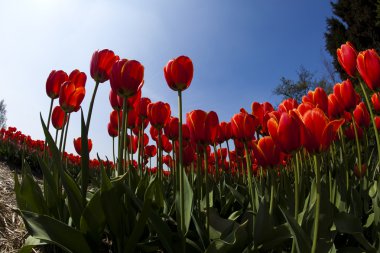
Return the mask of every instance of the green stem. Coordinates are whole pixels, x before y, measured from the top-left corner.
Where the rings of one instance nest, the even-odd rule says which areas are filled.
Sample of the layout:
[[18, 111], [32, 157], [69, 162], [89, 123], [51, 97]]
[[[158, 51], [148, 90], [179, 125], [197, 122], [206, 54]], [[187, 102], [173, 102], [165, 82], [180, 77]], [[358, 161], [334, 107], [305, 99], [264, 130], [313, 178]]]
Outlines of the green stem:
[[353, 113], [352, 115], [352, 122], [354, 130], [355, 136], [356, 145], [358, 161], [359, 170], [361, 170], [362, 166], [361, 156], [361, 152], [359, 140], [358, 133], [356, 125], [356, 123]]
[[316, 193], [315, 212], [314, 220], [313, 239], [312, 248], [311, 253], [315, 253], [316, 252], [318, 237], [319, 222], [320, 206], [320, 193], [321, 187], [320, 183], [321, 179], [320, 172], [318, 165], [317, 156], [316, 154], [313, 155], [314, 161], [315, 176], [316, 184]]
[[[295, 203], [294, 216], [297, 223], [298, 223], [298, 219], [299, 203], [299, 164], [299, 160], [298, 151], [295, 155], [296, 161], [296, 166], [294, 169], [294, 187]], [[296, 239], [294, 238], [293, 237], [292, 248], [291, 252], [294, 253], [296, 250]]]
[[120, 124], [122, 128], [121, 133], [119, 138], [118, 157], [118, 175], [122, 175], [123, 173], [123, 153], [125, 134], [125, 124], [122, 123], [125, 121], [127, 113], [126, 107], [126, 98], [123, 98], [123, 113], [121, 121], [119, 119], [119, 126]]
[[68, 114], [66, 125], [66, 127], [64, 139], [62, 153], [62, 161], [63, 159], [65, 150], [67, 137], [68, 128], [70, 119], [70, 114]]
[[204, 147], [204, 154], [205, 172], [205, 183], [206, 201], [206, 232], [208, 239], [210, 235], [210, 231], [209, 220], [210, 219], [209, 212], [210, 207], [209, 198], [209, 194], [208, 177], [208, 159], [207, 154], [206, 147]]
[[112, 141], [113, 155], [113, 162], [115, 165], [116, 160], [115, 159], [115, 137], [112, 137]]
[[359, 79], [360, 86], [364, 95], [367, 107], [370, 113], [370, 115], [374, 131], [376, 140], [378, 156], [378, 163], [380, 160], [380, 141], [378, 132], [374, 118], [374, 115], [372, 109], [371, 104], [368, 98], [368, 96], [366, 92], [365, 88], [360, 78]]
[[184, 184], [184, 174], [185, 174], [183, 170], [183, 151], [182, 120], [182, 93], [179, 89], [178, 93], [179, 123], [179, 152], [178, 157], [179, 161], [178, 165], [178, 171], [180, 175], [179, 180], [180, 178], [180, 208], [181, 212], [180, 219], [181, 229], [183, 237], [183, 250], [185, 250], [185, 215], [184, 217], [185, 211], [185, 205]]
[[[246, 142], [244, 142], [245, 155], [246, 157], [247, 171], [248, 183], [249, 193], [251, 200], [252, 209], [253, 213], [255, 211], [254, 196], [253, 188], [252, 184], [251, 165], [250, 154], [248, 150]], [[243, 175], [245, 174], [243, 170]]]
[[274, 169], [272, 168], [270, 168], [270, 173], [268, 173], [268, 176], [270, 176], [269, 181], [270, 179], [270, 202], [269, 211], [269, 215], [272, 215], [273, 214], [274, 198], [274, 189], [275, 179], [274, 174], [272, 170]]
[[[54, 99], [51, 99], [50, 107], [49, 112], [47, 126], [47, 130], [49, 130], [50, 122], [52, 111]], [[45, 137], [44, 155], [45, 159], [46, 158], [47, 142]]]
[[91, 117], [93, 109], [93, 106], [95, 99], [96, 94], [98, 89], [99, 83], [99, 81], [96, 81], [96, 82], [93, 94], [91, 100], [90, 104], [87, 118], [86, 123], [86, 129], [87, 135], [88, 135], [90, 124]]

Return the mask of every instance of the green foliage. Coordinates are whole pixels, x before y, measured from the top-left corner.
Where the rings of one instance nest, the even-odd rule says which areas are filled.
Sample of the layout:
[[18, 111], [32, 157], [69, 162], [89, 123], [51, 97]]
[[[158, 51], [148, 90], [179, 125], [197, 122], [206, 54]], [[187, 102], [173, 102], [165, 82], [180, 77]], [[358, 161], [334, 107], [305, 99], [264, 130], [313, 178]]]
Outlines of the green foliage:
[[307, 94], [308, 91], [317, 88], [315, 87], [320, 87], [324, 89], [328, 94], [332, 89], [332, 84], [327, 78], [323, 77], [319, 79], [315, 77], [315, 75], [311, 72], [302, 66], [301, 66], [297, 72], [297, 79], [296, 81], [282, 77], [279, 84], [273, 91], [274, 94], [280, 96], [284, 99], [290, 98], [294, 98], [299, 104], [302, 100], [302, 97]]

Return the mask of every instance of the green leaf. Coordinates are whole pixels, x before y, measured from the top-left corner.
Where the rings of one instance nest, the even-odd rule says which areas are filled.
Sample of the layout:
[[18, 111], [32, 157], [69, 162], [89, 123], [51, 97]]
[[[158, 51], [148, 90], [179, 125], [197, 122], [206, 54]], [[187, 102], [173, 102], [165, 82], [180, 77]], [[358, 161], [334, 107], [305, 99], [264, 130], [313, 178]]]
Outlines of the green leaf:
[[85, 206], [86, 198], [86, 194], [89, 181], [89, 161], [88, 140], [88, 130], [84, 120], [83, 110], [81, 110], [81, 177], [82, 175], [81, 180], [82, 186], [81, 184], [83, 206], [84, 204]]
[[17, 174], [15, 174], [15, 186], [16, 200], [19, 208], [22, 209], [41, 214], [46, 214], [47, 207], [40, 187], [35, 181], [31, 173], [30, 166], [24, 162], [22, 180], [20, 184], [18, 180]]
[[223, 237], [223, 235], [229, 234], [233, 229], [235, 224], [238, 224], [233, 221], [227, 219], [223, 219], [218, 213], [216, 208], [210, 208], [209, 211], [210, 221], [209, 219], [210, 227], [210, 238], [211, 240], [216, 239]]
[[88, 203], [84, 210], [80, 220], [80, 228], [81, 232], [90, 238], [93, 244], [100, 244], [104, 230], [106, 222], [105, 217], [102, 206], [100, 196], [100, 190], [98, 190], [93, 196]]
[[186, 234], [189, 229], [191, 217], [193, 202], [193, 192], [187, 176], [184, 170], [182, 170], [184, 182], [184, 198], [185, 196], [184, 205], [185, 214], [184, 212], [185, 219], [184, 217], [185, 223], [185, 229], [184, 233]]
[[352, 234], [356, 233], [360, 233], [363, 231], [360, 219], [350, 214], [344, 212], [340, 212], [335, 215], [334, 220], [335, 225], [338, 231], [342, 233]]
[[298, 252], [311, 252], [311, 242], [310, 240], [294, 218], [284, 209], [279, 206], [279, 208], [281, 211], [288, 224], [291, 233], [295, 239]]
[[54, 210], [58, 215], [58, 201], [57, 203], [58, 198], [57, 191], [56, 193], [57, 186], [55, 183], [53, 176], [50, 171], [49, 171], [45, 161], [39, 157], [38, 158], [39, 164], [43, 174], [44, 180], [44, 190], [46, 202], [49, 209], [50, 210]]
[[206, 250], [205, 253], [217, 253], [238, 252], [242, 252], [242, 250], [246, 247], [249, 242], [248, 237], [248, 231], [247, 227], [248, 225], [248, 221], [246, 221], [246, 222], [240, 225], [235, 225], [231, 233], [222, 239], [218, 239], [212, 242]]
[[83, 234], [77, 230], [57, 220], [45, 215], [40, 215], [32, 212], [21, 210], [21, 214], [23, 218], [29, 233], [35, 238], [49, 242], [54, 244], [69, 252], [76, 253], [90, 253], [92, 252]]
[[255, 244], [260, 244], [272, 236], [274, 224], [273, 223], [273, 219], [271, 215], [269, 214], [269, 210], [268, 208], [265, 200], [262, 200], [258, 208], [258, 212], [255, 218], [254, 227], [254, 234], [253, 238], [255, 242]]
[[33, 237], [34, 236], [28, 236], [28, 237], [25, 242], [21, 249], [17, 252], [20, 253], [28, 253], [32, 252], [33, 248], [37, 246], [46, 245], [46, 243], [38, 239]]

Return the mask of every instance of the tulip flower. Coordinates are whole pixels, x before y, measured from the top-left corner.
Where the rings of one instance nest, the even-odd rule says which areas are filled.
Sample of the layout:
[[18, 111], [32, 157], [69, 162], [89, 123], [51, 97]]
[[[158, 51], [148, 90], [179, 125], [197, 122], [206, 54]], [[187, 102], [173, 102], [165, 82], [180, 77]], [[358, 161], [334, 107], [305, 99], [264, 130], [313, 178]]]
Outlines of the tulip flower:
[[87, 78], [86, 74], [77, 69], [76, 69], [72, 71], [69, 76], [69, 80], [74, 83], [76, 87], [85, 87], [85, 85]]
[[274, 110], [273, 106], [268, 102], [265, 102], [261, 104], [257, 102], [253, 102], [251, 106], [252, 111], [252, 115], [254, 116], [256, 121], [258, 121], [257, 123], [260, 128], [260, 132], [264, 134], [265, 133], [267, 133], [267, 122], [269, 119], [270, 118], [269, 113], [273, 112]]
[[171, 140], [176, 140], [178, 139], [179, 125], [179, 119], [176, 117], [170, 117], [168, 122], [167, 123], [164, 127], [164, 132], [167, 137]]
[[147, 108], [151, 101], [150, 99], [146, 97], [143, 97], [138, 100], [136, 104], [136, 108], [135, 108], [137, 113], [140, 118], [144, 119], [148, 117], [147, 114]]
[[362, 164], [361, 169], [358, 168], [360, 167], [356, 164], [355, 163], [354, 170], [354, 175], [359, 179], [360, 179], [366, 174], [367, 168], [366, 164]]
[[323, 112], [328, 113], [328, 98], [326, 93], [322, 88], [318, 87], [313, 91], [309, 91], [307, 95], [305, 96], [303, 96], [302, 101], [304, 103], [308, 102], [312, 104], [316, 107], [321, 109]]
[[380, 113], [380, 97], [379, 93], [374, 93], [371, 98], [372, 104], [374, 108], [374, 111], [378, 113]]
[[340, 104], [342, 104], [345, 110], [350, 111], [352, 111], [356, 106], [360, 99], [359, 94], [355, 91], [353, 86], [350, 80], [348, 79], [340, 83], [335, 84], [333, 88], [333, 92], [338, 100]]
[[337, 49], [337, 55], [338, 61], [347, 74], [352, 77], [355, 76], [356, 72], [356, 63], [357, 53], [354, 47], [350, 42], [346, 42], [346, 43], [341, 45], [341, 47]]
[[68, 76], [65, 71], [60, 70], [56, 71], [57, 70], [52, 70], [47, 79], [46, 84], [46, 92], [48, 96], [52, 99], [55, 99], [59, 97], [59, 94], [61, 86], [64, 82], [68, 81]]
[[164, 68], [164, 75], [168, 85], [172, 90], [177, 91], [182, 91], [188, 88], [189, 87], [193, 77], [193, 64], [190, 58], [186, 56], [180, 56], [176, 58], [169, 61]]
[[58, 130], [62, 129], [66, 122], [65, 117], [65, 112], [60, 106], [56, 106], [53, 110], [52, 115], [52, 125]]
[[201, 110], [194, 110], [189, 113], [187, 113], [186, 117], [186, 121], [190, 131], [190, 135], [192, 140], [197, 144], [201, 146], [206, 145], [212, 144], [216, 142], [217, 132], [219, 126], [219, 122], [217, 114], [213, 111], [207, 113]]
[[278, 111], [283, 112], [288, 112], [292, 110], [297, 108], [298, 107], [298, 103], [295, 99], [291, 98], [285, 99], [287, 100], [282, 101], [278, 107]]
[[158, 129], [162, 129], [165, 125], [169, 121], [171, 113], [170, 106], [168, 103], [165, 103], [160, 101], [155, 103], [150, 103], [147, 107], [147, 115], [150, 122], [152, 126]]
[[66, 113], [70, 113], [74, 111], [78, 111], [80, 107], [80, 105], [84, 98], [85, 94], [85, 88], [82, 86], [77, 87], [74, 82], [70, 81], [66, 81], [62, 86], [60, 90], [59, 101], [60, 105], [62, 108]]
[[357, 68], [359, 73], [363, 79], [364, 81], [371, 90], [377, 90], [380, 86], [380, 60], [379, 56], [375, 50], [373, 49], [369, 49], [359, 53], [357, 57]]
[[110, 75], [113, 64], [118, 60], [119, 60], [119, 56], [115, 55], [113, 51], [108, 49], [105, 49], [101, 50], [96, 50], [93, 54], [91, 59], [90, 68], [90, 73], [92, 78], [98, 83], [103, 83], [108, 80]]
[[233, 137], [241, 141], [246, 142], [252, 141], [255, 137], [255, 131], [257, 126], [257, 122], [254, 116], [250, 114], [241, 112], [239, 113], [234, 115], [231, 119], [231, 128]]
[[144, 154], [149, 157], [154, 157], [157, 153], [157, 149], [155, 145], [148, 145], [146, 146], [145, 146], [144, 150]]
[[273, 117], [268, 121], [268, 130], [270, 135], [275, 143], [280, 147], [282, 151], [288, 154], [297, 149], [301, 147], [302, 143], [302, 122], [299, 117], [295, 111], [284, 112], [280, 115], [280, 121]]
[[366, 106], [365, 106], [364, 102], [360, 102], [356, 107], [354, 111], [353, 112], [354, 118], [357, 124], [361, 127], [368, 128], [370, 123], [370, 115], [368, 111]]
[[280, 150], [275, 144], [274, 140], [270, 136], [266, 136], [262, 138], [258, 141], [258, 142], [254, 144], [252, 149], [254, 156], [257, 160], [258, 164], [263, 167], [274, 166], [278, 165], [280, 162]]
[[107, 128], [108, 132], [111, 137], [117, 137], [118, 135], [118, 130], [117, 126], [115, 129], [115, 127], [110, 121], [107, 126]]
[[142, 87], [144, 82], [143, 77], [144, 79], [144, 68], [139, 61], [123, 59], [115, 62], [112, 68], [110, 76], [110, 81], [111, 87], [120, 97], [126, 98], [134, 96]]
[[111, 88], [111, 90], [109, 94], [109, 100], [111, 105], [114, 110], [118, 110], [118, 111], [122, 109], [122, 104], [118, 98], [118, 96], [116, 92], [114, 92]]
[[331, 94], [329, 94], [328, 99], [328, 112], [329, 118], [337, 118], [344, 113], [344, 108], [342, 104], [334, 93]]
[[[76, 151], [79, 155], [81, 155], [82, 147], [82, 142], [81, 137], [77, 137], [79, 138], [74, 139], [74, 147]], [[88, 152], [90, 152], [92, 148], [92, 140], [90, 139], [88, 139]]]
[[304, 137], [304, 146], [309, 153], [321, 152], [327, 149], [335, 138], [337, 132], [340, 127], [344, 122], [344, 119], [330, 121], [325, 114], [320, 108], [315, 108], [306, 112], [302, 117], [303, 122], [305, 126]]

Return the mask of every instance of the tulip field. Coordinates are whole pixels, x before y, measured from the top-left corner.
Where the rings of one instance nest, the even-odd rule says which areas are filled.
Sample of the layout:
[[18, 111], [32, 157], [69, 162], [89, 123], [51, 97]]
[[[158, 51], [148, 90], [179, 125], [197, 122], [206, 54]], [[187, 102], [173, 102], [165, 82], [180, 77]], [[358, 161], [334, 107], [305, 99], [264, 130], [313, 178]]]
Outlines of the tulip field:
[[[19, 213], [29, 234], [20, 252], [25, 253], [37, 248], [45, 252], [71, 252], [75, 253], [106, 252], [205, 252], [209, 253], [246, 252], [340, 252], [380, 252], [380, 142], [378, 130], [380, 126], [380, 58], [373, 48], [358, 53], [349, 41], [337, 49], [338, 60], [349, 78], [334, 85], [331, 95], [321, 88], [307, 92], [300, 103], [290, 98], [283, 101], [276, 108], [269, 102], [253, 102], [250, 110], [242, 109], [231, 117], [230, 122], [220, 122], [216, 112], [199, 109], [188, 112], [182, 112], [182, 92], [188, 92], [194, 74], [193, 63], [188, 56], [180, 56], [169, 61], [163, 68], [163, 76], [168, 84], [167, 91], [178, 93], [178, 115], [172, 115], [170, 104], [143, 97], [144, 67], [139, 61], [123, 59], [108, 49], [94, 51], [90, 63], [90, 74], [95, 85], [86, 85], [87, 75], [77, 69], [68, 74], [62, 70], [53, 70], [46, 80], [46, 92], [50, 100], [49, 115], [39, 115], [46, 140], [35, 140], [12, 127], [0, 130], [0, 156], [22, 163], [22, 173], [14, 175], [14, 187]], [[93, 107], [99, 84], [106, 85], [110, 84], [109, 100], [113, 109], [109, 122], [103, 123], [113, 141], [112, 156], [109, 160], [89, 159], [92, 143], [89, 133]], [[66, 139], [72, 113], [81, 114], [81, 136], [73, 140]], [[89, 86], [93, 89], [88, 112], [81, 110], [81, 104]], [[77, 155], [65, 153], [67, 141], [74, 144]], [[33, 170], [42, 173], [42, 186], [33, 178]]]

